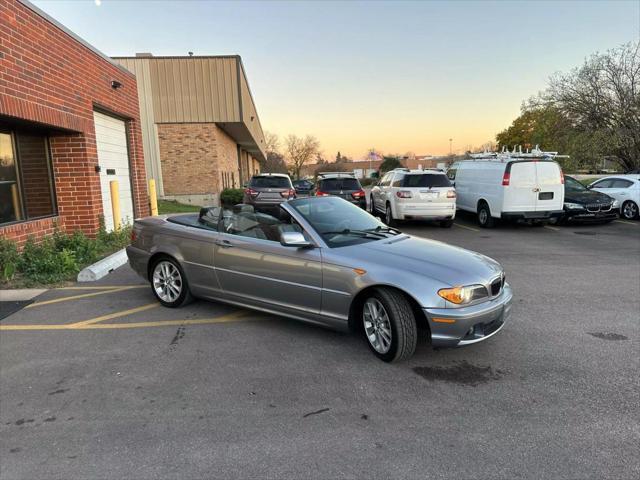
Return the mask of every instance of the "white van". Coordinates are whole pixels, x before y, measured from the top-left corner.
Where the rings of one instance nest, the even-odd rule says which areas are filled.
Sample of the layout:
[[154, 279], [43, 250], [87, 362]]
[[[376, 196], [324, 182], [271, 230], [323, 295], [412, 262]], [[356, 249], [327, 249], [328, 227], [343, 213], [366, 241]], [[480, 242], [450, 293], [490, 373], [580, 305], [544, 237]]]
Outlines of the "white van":
[[457, 195], [457, 208], [463, 210], [476, 213], [480, 226], [489, 228], [495, 225], [495, 219], [516, 220], [520, 219], [543, 220], [561, 216], [563, 212], [564, 194], [564, 180], [561, 168], [557, 162], [544, 158], [528, 158], [496, 157], [460, 161], [453, 164], [447, 171], [447, 175], [455, 187]]

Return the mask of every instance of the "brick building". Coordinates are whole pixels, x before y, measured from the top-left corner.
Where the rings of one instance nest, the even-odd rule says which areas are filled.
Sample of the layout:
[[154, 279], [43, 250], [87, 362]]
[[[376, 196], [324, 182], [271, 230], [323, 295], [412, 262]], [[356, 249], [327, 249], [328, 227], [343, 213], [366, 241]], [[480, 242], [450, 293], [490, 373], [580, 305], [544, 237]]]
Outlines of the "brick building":
[[22, 244], [30, 234], [37, 239], [58, 229], [65, 231], [80, 230], [90, 235], [97, 233], [102, 217], [109, 228], [112, 223], [109, 181], [118, 179], [123, 219], [147, 215], [149, 210], [145, 175], [136, 80], [132, 74], [83, 41], [26, 0], [0, 0], [0, 237], [12, 239]]
[[133, 57], [119, 57], [113, 58], [137, 76], [147, 177], [155, 179], [161, 197], [197, 204], [216, 204], [220, 191], [228, 187], [239, 187], [255, 173], [260, 172], [260, 164], [265, 158], [264, 136], [241, 58], [237, 56], [156, 57], [148, 53], [140, 53]]

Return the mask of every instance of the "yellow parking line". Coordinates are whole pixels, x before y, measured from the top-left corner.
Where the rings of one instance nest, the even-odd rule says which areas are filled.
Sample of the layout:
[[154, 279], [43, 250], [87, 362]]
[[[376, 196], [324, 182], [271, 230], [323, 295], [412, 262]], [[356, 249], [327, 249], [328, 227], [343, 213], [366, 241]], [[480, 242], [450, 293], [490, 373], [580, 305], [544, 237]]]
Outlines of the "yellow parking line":
[[553, 227], [548, 225], [544, 225], [544, 228], [554, 231], [559, 231], [560, 229], [556, 227]]
[[619, 223], [631, 225], [639, 225], [639, 223], [637, 223], [621, 220], [614, 220], [615, 223]]
[[157, 301], [153, 303], [138, 307], [97, 317], [83, 321], [71, 324], [69, 324], [69, 328], [81, 328], [87, 325], [93, 324], [111, 319], [120, 317], [151, 309], [160, 305]]
[[133, 289], [139, 287], [126, 286], [128, 287], [122, 287], [105, 290], [97, 292], [83, 294], [66, 297], [58, 298], [50, 300], [33, 303], [25, 307], [25, 309], [47, 305], [66, 301], [73, 300], [90, 297], [117, 292]]
[[454, 223], [455, 226], [466, 229], [471, 231], [478, 232], [481, 230], [471, 227], [462, 224], [456, 223]]
[[125, 287], [133, 289], [134, 288], [147, 288], [149, 285], [106, 285], [102, 286], [84, 286], [62, 287], [55, 288], [52, 290], [104, 290], [125, 288]]
[[128, 323], [106, 324], [96, 323], [78, 327], [73, 324], [33, 325], [4, 325], [0, 324], [0, 331], [18, 331], [59, 330], [74, 330], [76, 331], [94, 329], [122, 329], [152, 327], [172, 326], [181, 325], [195, 325], [225, 323], [239, 321], [251, 312], [242, 310], [218, 317], [203, 319], [189, 319]]
[[236, 321], [242, 317], [248, 315], [249, 312], [245, 311], [241, 311], [220, 317], [205, 319], [187, 319], [179, 320], [159, 321], [145, 322], [129, 323], [107, 324], [94, 324], [83, 327], [80, 329], [121, 329], [132, 328], [155, 327], [165, 326], [186, 325], [198, 325], [205, 324], [226, 323]]

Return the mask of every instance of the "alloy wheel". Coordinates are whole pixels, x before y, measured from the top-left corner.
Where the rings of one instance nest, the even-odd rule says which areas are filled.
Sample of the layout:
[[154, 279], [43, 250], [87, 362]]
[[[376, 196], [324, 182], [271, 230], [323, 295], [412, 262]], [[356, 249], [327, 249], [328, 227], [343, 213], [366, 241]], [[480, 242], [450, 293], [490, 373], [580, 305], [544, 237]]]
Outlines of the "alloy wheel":
[[380, 301], [375, 298], [368, 298], [364, 304], [363, 309], [363, 319], [366, 336], [369, 342], [376, 352], [382, 354], [386, 354], [390, 349], [392, 341], [392, 331], [389, 317], [384, 307]]
[[625, 219], [634, 219], [638, 214], [638, 207], [635, 203], [631, 202], [628, 202], [624, 204], [623, 208], [622, 213]]
[[176, 266], [171, 262], [163, 260], [156, 265], [153, 272], [153, 287], [156, 294], [162, 301], [169, 303], [173, 303], [179, 298], [183, 288], [183, 282], [180, 272]]

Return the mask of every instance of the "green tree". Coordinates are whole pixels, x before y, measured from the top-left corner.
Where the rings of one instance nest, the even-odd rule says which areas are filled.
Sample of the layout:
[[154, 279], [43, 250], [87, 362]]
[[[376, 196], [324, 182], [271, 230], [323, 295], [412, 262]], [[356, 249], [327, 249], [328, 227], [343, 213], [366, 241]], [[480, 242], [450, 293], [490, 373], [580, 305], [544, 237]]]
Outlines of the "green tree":
[[384, 156], [381, 164], [379, 168], [379, 174], [381, 175], [387, 172], [396, 168], [403, 168], [404, 166], [403, 164], [397, 156]]

